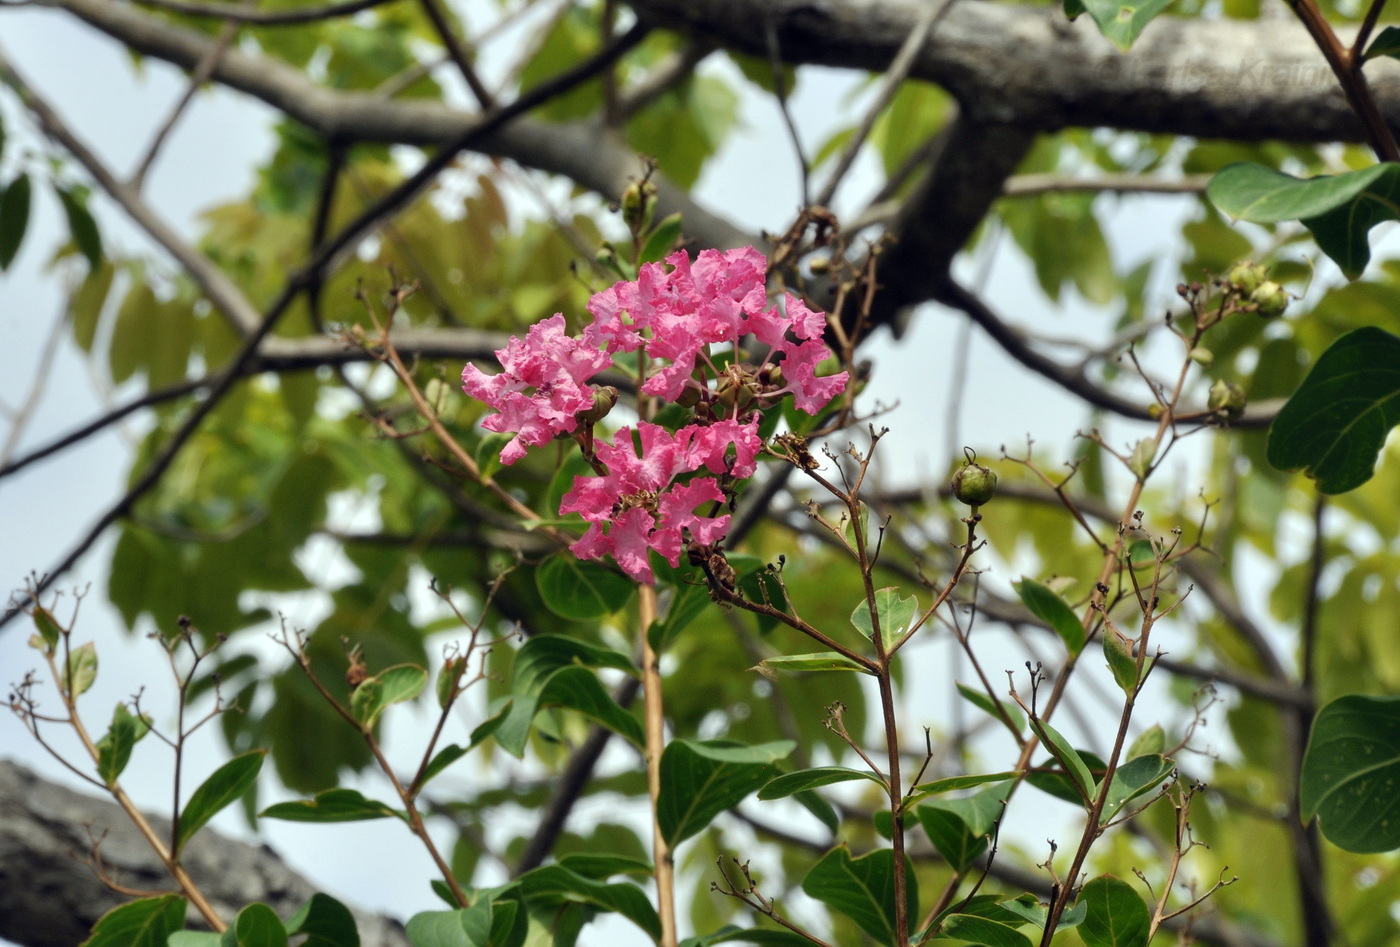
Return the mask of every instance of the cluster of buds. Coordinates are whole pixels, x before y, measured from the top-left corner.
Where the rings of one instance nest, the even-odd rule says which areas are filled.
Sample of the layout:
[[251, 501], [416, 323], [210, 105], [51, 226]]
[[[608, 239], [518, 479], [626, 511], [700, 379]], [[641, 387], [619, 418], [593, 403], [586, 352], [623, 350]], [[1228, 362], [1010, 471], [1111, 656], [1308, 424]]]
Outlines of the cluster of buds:
[[1265, 267], [1248, 261], [1236, 263], [1227, 274], [1226, 281], [1261, 317], [1272, 318], [1282, 315], [1289, 303], [1290, 297], [1280, 284], [1268, 278]]
[[[693, 262], [684, 251], [642, 267], [636, 280], [620, 282], [593, 296], [587, 307], [594, 318], [578, 337], [566, 335], [562, 314], [543, 321], [496, 353], [503, 371], [492, 376], [469, 364], [463, 371], [463, 390], [497, 411], [481, 423], [486, 430], [517, 434], [501, 453], [502, 464], [515, 463], [531, 448], [567, 435], [577, 439], [595, 474], [579, 477], [561, 502], [560, 513], [579, 513], [590, 527], [571, 549], [583, 559], [611, 555], [625, 572], [641, 582], [655, 582], [648, 551], [656, 551], [675, 567], [686, 544], [718, 548], [729, 527], [728, 512], [737, 484], [754, 473], [763, 443], [758, 432], [763, 413], [790, 396], [798, 409], [814, 415], [846, 388], [848, 373], [817, 376], [817, 365], [831, 355], [822, 339], [827, 319], [790, 294], [774, 305], [766, 297], [766, 259], [754, 248], [703, 251]], [[612, 366], [615, 354], [644, 352], [639, 390], [645, 396], [688, 408], [684, 422], [672, 428], [644, 421], [617, 430], [612, 443], [593, 437], [593, 426], [616, 404], [617, 390], [590, 380]], [[768, 348], [758, 365], [742, 361], [739, 341], [749, 335]], [[721, 357], [716, 346], [731, 346], [732, 358]]]

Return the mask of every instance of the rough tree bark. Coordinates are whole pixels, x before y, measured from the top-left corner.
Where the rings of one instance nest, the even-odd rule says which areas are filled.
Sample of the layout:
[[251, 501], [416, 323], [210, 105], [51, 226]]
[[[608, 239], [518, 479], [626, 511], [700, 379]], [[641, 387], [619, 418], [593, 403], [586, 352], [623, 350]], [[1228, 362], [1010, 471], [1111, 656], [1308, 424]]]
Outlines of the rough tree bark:
[[[161, 864], [121, 809], [113, 802], [80, 793], [44, 779], [17, 763], [0, 760], [0, 936], [24, 947], [70, 947], [86, 939], [94, 922], [106, 911], [131, 899], [108, 888], [89, 863], [95, 840], [100, 842], [101, 861], [109, 874], [122, 885], [140, 890], [168, 890], [172, 885]], [[287, 866], [271, 847], [249, 845], [206, 828], [188, 844], [184, 861], [191, 874], [225, 917], [231, 917], [244, 905], [259, 900], [270, 904], [282, 917], [288, 917], [318, 889]], [[404, 947], [408, 942], [397, 920], [356, 911], [363, 947]], [[159, 831], [169, 832], [168, 820], [151, 816]]]

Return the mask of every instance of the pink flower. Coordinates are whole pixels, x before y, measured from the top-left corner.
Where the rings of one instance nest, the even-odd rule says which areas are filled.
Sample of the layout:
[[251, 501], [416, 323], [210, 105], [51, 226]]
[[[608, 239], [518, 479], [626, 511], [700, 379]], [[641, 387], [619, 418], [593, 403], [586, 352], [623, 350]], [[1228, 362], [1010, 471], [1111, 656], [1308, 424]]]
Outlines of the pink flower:
[[[785, 388], [765, 394], [769, 399], [790, 392], [798, 409], [814, 415], [845, 389], [850, 375], [845, 371], [828, 376], [816, 376], [817, 365], [831, 354], [822, 338], [826, 325], [824, 316], [809, 309], [801, 300], [789, 293], [784, 295], [785, 313], [779, 313], [776, 307], [750, 323], [750, 331], [776, 354], [781, 354], [780, 368], [787, 383]], [[789, 331], [798, 341], [788, 339]]]
[[531, 327], [523, 341], [513, 336], [505, 348], [495, 351], [504, 371], [489, 376], [470, 363], [462, 370], [463, 391], [499, 412], [484, 419], [481, 426], [492, 432], [515, 432], [518, 436], [501, 451], [502, 464], [511, 464], [526, 454], [526, 447], [545, 445], [555, 437], [577, 429], [577, 415], [594, 407], [593, 389], [586, 381], [612, 364], [610, 356], [585, 342], [565, 335], [565, 319], [560, 313]]
[[[715, 479], [702, 476], [680, 485], [675, 478], [694, 472], [710, 461], [721, 463], [732, 437], [745, 438], [746, 426], [735, 424], [739, 432], [705, 437], [705, 430], [690, 425], [673, 434], [660, 425], [638, 422], [642, 453], [638, 456], [630, 429], [620, 428], [612, 445], [599, 441], [596, 456], [608, 467], [604, 476], [580, 476], [560, 503], [560, 513], [578, 513], [591, 524], [583, 537], [570, 548], [581, 558], [598, 558], [611, 554], [623, 570], [639, 581], [654, 583], [654, 575], [647, 560], [647, 550], [654, 550], [673, 565], [678, 565], [687, 532], [701, 543], [716, 543], [728, 529], [729, 515], [695, 514], [695, 507], [707, 504], [713, 509], [726, 501]], [[692, 443], [704, 437], [704, 448]], [[748, 444], [738, 449], [741, 458]]]

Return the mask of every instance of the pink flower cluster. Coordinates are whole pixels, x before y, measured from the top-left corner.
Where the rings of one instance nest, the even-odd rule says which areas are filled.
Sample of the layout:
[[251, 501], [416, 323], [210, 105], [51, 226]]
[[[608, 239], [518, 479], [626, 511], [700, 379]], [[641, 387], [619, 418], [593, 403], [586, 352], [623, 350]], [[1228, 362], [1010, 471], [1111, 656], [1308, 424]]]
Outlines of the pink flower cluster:
[[[684, 251], [642, 267], [637, 281], [623, 281], [593, 296], [587, 307], [595, 318], [578, 339], [565, 334], [562, 314], [543, 321], [496, 353], [504, 371], [490, 376], [469, 364], [463, 371], [463, 390], [497, 411], [482, 422], [486, 430], [518, 434], [501, 452], [502, 463], [514, 463], [530, 448], [573, 433], [599, 475], [578, 477], [561, 504], [561, 513], [578, 513], [591, 525], [572, 550], [583, 559], [612, 555], [624, 571], [639, 581], [655, 582], [647, 553], [653, 549], [675, 566], [687, 541], [713, 547], [728, 530], [729, 514], [716, 515], [731, 499], [736, 483], [754, 474], [762, 441], [757, 433], [762, 411], [790, 395], [799, 409], [814, 415], [846, 387], [847, 373], [817, 377], [816, 365], [831, 354], [822, 340], [826, 318], [787, 293], [781, 307], [769, 304], [765, 287], [766, 260], [750, 247], [728, 251], [704, 250], [693, 263]], [[589, 380], [613, 364], [613, 354], [646, 349], [648, 371], [639, 388], [645, 395], [693, 406], [693, 416], [675, 431], [644, 421], [618, 430], [612, 444], [585, 435], [612, 399]], [[739, 339], [751, 335], [770, 349], [766, 361], [757, 367], [738, 362]], [[721, 371], [711, 359], [711, 345], [733, 344], [736, 360]]]

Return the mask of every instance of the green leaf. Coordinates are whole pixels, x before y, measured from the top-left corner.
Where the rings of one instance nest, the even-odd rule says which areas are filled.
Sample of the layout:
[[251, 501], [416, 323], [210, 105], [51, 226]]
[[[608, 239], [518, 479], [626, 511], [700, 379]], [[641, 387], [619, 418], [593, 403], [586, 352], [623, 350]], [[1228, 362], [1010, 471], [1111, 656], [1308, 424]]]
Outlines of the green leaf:
[[1095, 782], [1088, 768], [1079, 754], [1066, 739], [1045, 721], [1038, 719], [1032, 719], [1031, 724], [1032, 729], [1041, 739], [1066, 771], [1080, 795], [1082, 801], [1087, 804], [1093, 793]]
[[946, 916], [942, 921], [942, 933], [952, 938], [987, 947], [1031, 947], [1031, 940], [1017, 929], [1018, 925], [1004, 921], [968, 914], [959, 913]]
[[1136, 738], [1128, 748], [1126, 755], [1129, 760], [1142, 756], [1153, 755], [1161, 755], [1165, 745], [1165, 733], [1161, 725], [1154, 723]]
[[548, 906], [574, 901], [622, 914], [656, 940], [660, 937], [660, 920], [646, 893], [635, 885], [626, 882], [606, 883], [587, 878], [556, 864], [532, 870], [519, 877], [517, 882], [527, 902], [532, 908], [537, 905]]
[[464, 748], [456, 744], [450, 744], [436, 753], [425, 770], [421, 785], [425, 785], [432, 779], [469, 752], [469, 748]]
[[1174, 761], [1154, 754], [1132, 758], [1115, 770], [1100, 818], [1100, 824], [1108, 823], [1129, 800], [1155, 789], [1171, 777], [1175, 769]]
[[428, 676], [426, 670], [417, 666], [404, 664], [391, 667], [366, 679], [356, 687], [351, 697], [350, 705], [352, 713], [366, 731], [371, 730], [375, 725], [380, 715], [391, 705], [415, 699], [425, 688]]
[[160, 897], [144, 898], [121, 905], [105, 913], [94, 925], [91, 935], [80, 947], [166, 947], [168, 936], [184, 927], [186, 900], [178, 895], [165, 895]]
[[218, 812], [245, 794], [255, 783], [267, 751], [258, 749], [237, 756], [222, 765], [201, 784], [190, 797], [181, 814], [176, 852], [182, 850], [186, 842]]
[[305, 939], [299, 942], [299, 947], [359, 947], [360, 941], [354, 917], [345, 905], [325, 893], [315, 893], [285, 925], [287, 933], [292, 936], [304, 935]]
[[1359, 277], [1370, 261], [1369, 231], [1377, 224], [1400, 216], [1400, 164], [1386, 163], [1338, 175], [1300, 179], [1253, 163], [1236, 163], [1223, 168], [1212, 178], [1206, 193], [1219, 209], [1233, 217], [1264, 225], [1298, 219], [1310, 230], [1322, 251], [1339, 265], [1350, 280]]
[[837, 766], [826, 766], [803, 770], [783, 775], [771, 780], [758, 792], [758, 799], [765, 800], [781, 798], [822, 786], [859, 779], [867, 779], [884, 787], [884, 782], [874, 774], [866, 770], [860, 770]]
[[[1170, 0], [1076, 0], [1075, 6], [1087, 11], [1097, 24], [1102, 34], [1124, 52], [1130, 49], [1133, 43], [1151, 19], [1168, 6]], [[1067, 14], [1070, 9], [1070, 1], [1066, 1]]]
[[62, 630], [52, 613], [41, 606], [35, 605], [32, 616], [42, 642], [49, 654], [55, 652], [62, 634]]
[[[1003, 701], [994, 702], [987, 694], [957, 682], [957, 688], [962, 697], [988, 714], [1008, 728], [1019, 739], [1024, 728], [1024, 718], [1019, 709], [1009, 702]], [[1007, 723], [997, 709], [999, 704], [1004, 709], [1011, 722]]]
[[718, 814], [731, 808], [774, 778], [776, 761], [788, 755], [796, 745], [786, 740], [750, 746], [727, 740], [673, 740], [662, 753], [660, 794], [657, 803], [657, 818], [663, 838], [673, 846], [705, 829]]
[[1007, 781], [966, 798], [956, 799], [934, 799], [917, 806], [914, 812], [936, 849], [959, 872], [965, 871], [986, 848], [986, 840], [1003, 811], [1005, 801], [1015, 783]]
[[65, 686], [71, 697], [75, 698], [86, 692], [93, 685], [97, 673], [98, 661], [94, 643], [87, 642], [77, 648], [71, 650], [68, 657]]
[[1339, 494], [1359, 487], [1372, 477], [1378, 455], [1390, 430], [1400, 422], [1400, 338], [1375, 327], [1363, 327], [1340, 338], [1321, 355], [1300, 386], [1278, 414], [1270, 430], [1267, 452], [1269, 463], [1281, 470], [1303, 470], [1324, 494]]
[[20, 174], [0, 194], [0, 270], [7, 269], [16, 256], [25, 235], [30, 213], [32, 185], [27, 174]]
[[679, 238], [683, 227], [683, 216], [679, 211], [669, 215], [657, 224], [643, 246], [637, 264], [661, 261], [669, 254]]
[[969, 788], [989, 783], [1000, 782], [1020, 776], [1020, 771], [1006, 771], [988, 774], [968, 775], [949, 777], [918, 785], [914, 787], [908, 801], [910, 803], [918, 801], [933, 795]]
[[221, 938], [221, 947], [287, 947], [288, 941], [287, 930], [274, 910], [266, 904], [254, 903], [243, 908]]
[[1368, 60], [1375, 57], [1382, 56], [1394, 58], [1400, 58], [1400, 28], [1393, 26], [1388, 26], [1377, 35], [1365, 52], [1363, 59]]
[[1112, 628], [1105, 628], [1102, 637], [1104, 654], [1109, 668], [1116, 683], [1129, 696], [1135, 695], [1139, 682], [1139, 670], [1137, 660], [1132, 651], [1132, 647], [1129, 642], [1123, 635]]
[[[1076, 781], [1062, 769], [1046, 770], [1055, 759], [1051, 757], [1042, 763], [1040, 771], [1033, 770], [1026, 775], [1026, 782], [1038, 789], [1066, 802], [1081, 806], [1085, 804], [1083, 795]], [[1091, 774], [1106, 772], [1106, 762], [1088, 750], [1079, 750], [1079, 755]]]
[[1367, 853], [1400, 849], [1400, 794], [1393, 789], [1400, 776], [1400, 697], [1345, 695], [1323, 706], [1314, 720], [1300, 775], [1300, 809], [1304, 820], [1318, 816], [1322, 833], [1333, 843], [1347, 851]]
[[[894, 886], [893, 853], [890, 849], [880, 849], [859, 858], [852, 858], [846, 846], [842, 845], [828, 853], [808, 873], [801, 884], [804, 892], [850, 918], [880, 943], [890, 945], [894, 944], [896, 907]], [[918, 896], [916, 878], [911, 864], [906, 861], [907, 899], [908, 916], [917, 917]]]
[[1077, 931], [1087, 947], [1147, 947], [1150, 919], [1146, 904], [1129, 884], [1111, 875], [1102, 875], [1093, 879], [1085, 885], [1078, 900], [1087, 906], [1086, 916]]
[[167, 939], [166, 947], [220, 947], [222, 938], [219, 934], [206, 931], [192, 931], [185, 930], [172, 933]]
[[805, 654], [782, 656], [766, 659], [750, 670], [755, 670], [766, 677], [774, 679], [777, 671], [854, 671], [871, 674], [866, 668], [854, 661], [836, 652], [818, 652]]
[[712, 603], [704, 583], [693, 580], [687, 583], [685, 570], [673, 567], [655, 555], [653, 566], [655, 574], [669, 589], [670, 594], [664, 598], [664, 611], [648, 631], [649, 640], [654, 650], [662, 652], [677, 635], [703, 613]]
[[628, 602], [636, 587], [634, 582], [613, 569], [593, 560], [581, 560], [571, 552], [561, 551], [545, 560], [536, 571], [536, 585], [546, 606], [560, 617], [581, 621], [595, 620], [618, 611]]
[[556, 863], [575, 873], [596, 880], [604, 880], [616, 874], [634, 874], [648, 876], [654, 872], [654, 866], [647, 861], [618, 855], [594, 853], [575, 853], [560, 857]]
[[[917, 611], [917, 600], [912, 596], [900, 598], [898, 588], [888, 587], [875, 591], [875, 609], [881, 630], [882, 641], [887, 649], [911, 627]], [[863, 598], [850, 615], [850, 619], [855, 628], [868, 638], [873, 638], [873, 628], [870, 604]]]
[[103, 254], [101, 237], [94, 219], [87, 207], [87, 189], [82, 187], [64, 188], [55, 186], [66, 216], [73, 242], [87, 259], [90, 267], [95, 268], [101, 263]]
[[138, 730], [144, 729], [144, 722], [130, 712], [124, 703], [117, 703], [109, 730], [97, 743], [99, 753], [97, 767], [99, 775], [107, 786], [112, 787], [127, 765], [134, 745], [138, 738]]
[[318, 793], [312, 800], [293, 801], [275, 804], [262, 811], [258, 816], [296, 822], [325, 823], [360, 821], [396, 817], [407, 820], [406, 815], [381, 802], [367, 798], [356, 790], [336, 788]]
[[727, 925], [718, 931], [708, 935], [691, 937], [681, 941], [679, 947], [710, 947], [717, 944], [728, 943], [735, 943], [757, 945], [761, 947], [807, 947], [812, 943], [808, 939], [791, 931], [776, 929], [741, 929], [731, 925]]
[[1057, 594], [1042, 584], [1024, 577], [1015, 587], [1022, 601], [1035, 616], [1048, 624], [1062, 639], [1071, 655], [1076, 655], [1083, 649], [1085, 642], [1085, 633], [1081, 622], [1067, 603]]
[[115, 275], [115, 269], [110, 262], [105, 261], [98, 267], [92, 268], [70, 297], [69, 310], [72, 320], [73, 335], [75, 342], [83, 352], [90, 354], [101, 314], [110, 291]]
[[492, 927], [492, 901], [486, 897], [480, 897], [471, 908], [448, 911], [434, 911], [417, 913], [409, 921], [406, 928], [406, 935], [412, 947], [489, 947]]
[[618, 652], [562, 636], [542, 634], [533, 637], [516, 653], [512, 671], [511, 704], [500, 723], [495, 726], [494, 735], [499, 745], [518, 758], [523, 754], [535, 716], [540, 709], [549, 706], [562, 706], [578, 711], [620, 734], [640, 747], [646, 742], [640, 723], [612, 699], [590, 668], [611, 667], [634, 675], [638, 673], [630, 659]]

